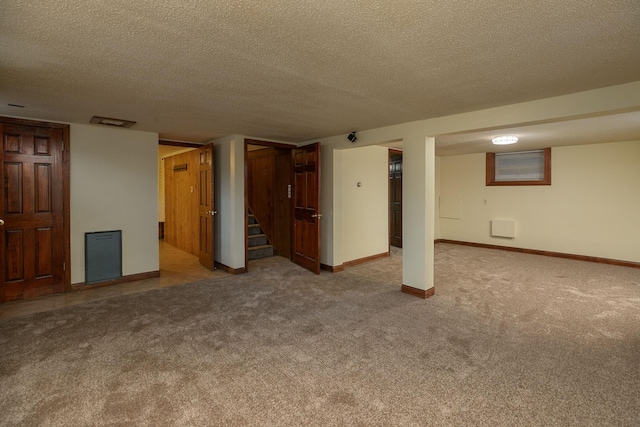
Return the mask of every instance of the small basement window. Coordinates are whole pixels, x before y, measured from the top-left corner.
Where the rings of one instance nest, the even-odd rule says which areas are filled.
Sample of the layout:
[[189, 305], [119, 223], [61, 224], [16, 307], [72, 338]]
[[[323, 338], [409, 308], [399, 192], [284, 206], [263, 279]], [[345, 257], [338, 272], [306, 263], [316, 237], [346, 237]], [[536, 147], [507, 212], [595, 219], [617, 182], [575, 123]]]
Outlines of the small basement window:
[[486, 186], [492, 186], [535, 185], [551, 185], [551, 148], [546, 149], [503, 153], [486, 153]]

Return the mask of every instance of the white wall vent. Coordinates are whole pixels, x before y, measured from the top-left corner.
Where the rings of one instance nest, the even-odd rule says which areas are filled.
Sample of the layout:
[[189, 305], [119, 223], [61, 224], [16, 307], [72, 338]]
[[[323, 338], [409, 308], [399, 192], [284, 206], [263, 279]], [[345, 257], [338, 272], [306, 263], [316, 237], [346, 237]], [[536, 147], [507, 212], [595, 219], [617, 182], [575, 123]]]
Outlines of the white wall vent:
[[491, 221], [491, 236], [496, 237], [511, 238], [515, 238], [515, 220], [503, 220], [495, 219]]

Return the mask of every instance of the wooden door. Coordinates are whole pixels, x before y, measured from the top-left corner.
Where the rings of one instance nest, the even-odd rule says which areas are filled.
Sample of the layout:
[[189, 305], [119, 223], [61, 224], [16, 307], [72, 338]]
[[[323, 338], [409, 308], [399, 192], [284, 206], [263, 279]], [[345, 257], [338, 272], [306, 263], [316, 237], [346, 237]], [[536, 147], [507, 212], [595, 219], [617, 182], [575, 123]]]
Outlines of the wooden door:
[[275, 159], [275, 176], [274, 180], [275, 216], [276, 221], [275, 228], [276, 236], [275, 253], [279, 256], [291, 259], [292, 221], [292, 198], [291, 189], [293, 185], [291, 179], [292, 162], [291, 149], [281, 149]]
[[196, 256], [200, 255], [199, 218], [199, 194], [200, 154], [197, 148], [190, 151], [164, 158], [165, 192], [165, 207], [164, 238], [165, 242]]
[[0, 188], [0, 256], [2, 262], [0, 269], [0, 302], [30, 298], [64, 291], [65, 233], [64, 224], [63, 129], [17, 124], [0, 123], [2, 142], [0, 154], [0, 180], [3, 184]]
[[389, 153], [389, 245], [402, 248], [402, 151], [394, 150], [390, 150]]
[[201, 264], [212, 270], [214, 269], [214, 217], [217, 213], [214, 208], [214, 173], [213, 164], [213, 143], [198, 149], [199, 158], [198, 167], [198, 212], [199, 224], [198, 228], [199, 236], [199, 259]]
[[311, 145], [299, 148], [293, 150], [294, 182], [294, 239], [293, 262], [317, 274], [320, 274], [320, 203], [319, 199], [320, 191], [320, 142]]

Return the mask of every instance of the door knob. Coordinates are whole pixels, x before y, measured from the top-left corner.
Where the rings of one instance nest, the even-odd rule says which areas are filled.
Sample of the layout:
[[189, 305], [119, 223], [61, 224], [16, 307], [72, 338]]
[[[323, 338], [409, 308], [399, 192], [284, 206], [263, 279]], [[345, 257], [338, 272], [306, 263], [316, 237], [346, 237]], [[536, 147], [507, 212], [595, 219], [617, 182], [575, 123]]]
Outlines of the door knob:
[[4, 220], [0, 219], [0, 226], [3, 226], [4, 224]]
[[213, 216], [218, 214], [218, 211], [216, 210], [212, 210], [214, 211], [210, 211], [210, 214]]

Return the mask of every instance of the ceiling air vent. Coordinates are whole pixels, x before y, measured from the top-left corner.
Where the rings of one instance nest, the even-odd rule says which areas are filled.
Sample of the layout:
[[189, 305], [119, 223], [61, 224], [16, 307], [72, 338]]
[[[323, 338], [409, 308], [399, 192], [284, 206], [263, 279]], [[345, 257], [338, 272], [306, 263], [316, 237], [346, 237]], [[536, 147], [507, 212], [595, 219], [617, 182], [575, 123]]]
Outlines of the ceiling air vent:
[[137, 122], [127, 120], [111, 118], [97, 116], [93, 116], [89, 122], [95, 124], [100, 124], [110, 126], [120, 127], [125, 128], [129, 128], [133, 126]]

